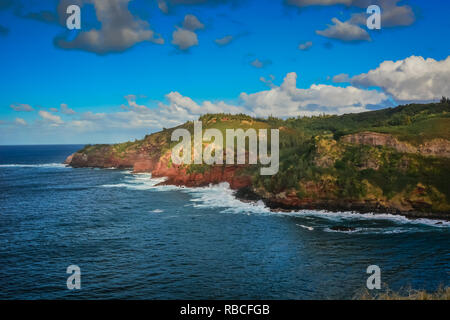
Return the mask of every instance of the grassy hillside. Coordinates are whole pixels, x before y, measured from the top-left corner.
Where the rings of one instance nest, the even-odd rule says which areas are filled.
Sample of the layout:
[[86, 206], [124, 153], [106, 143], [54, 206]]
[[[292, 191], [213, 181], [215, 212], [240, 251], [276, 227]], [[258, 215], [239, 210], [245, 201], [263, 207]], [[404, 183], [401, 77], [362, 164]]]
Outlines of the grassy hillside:
[[[412, 104], [386, 109], [355, 114], [289, 118], [285, 120], [273, 117], [265, 118], [253, 118], [247, 115], [209, 114], [200, 117], [204, 129], [217, 128], [225, 134], [226, 129], [275, 128], [280, 130], [280, 168], [278, 174], [271, 176], [260, 176], [258, 165], [246, 168], [245, 174], [250, 175], [253, 181], [253, 191], [264, 197], [280, 203], [296, 205], [305, 201], [318, 202], [342, 201], [374, 204], [399, 211], [450, 212], [450, 158], [445, 154], [450, 140], [450, 101], [444, 98], [440, 103], [424, 104]], [[110, 146], [87, 146], [81, 152], [86, 154], [98, 152], [102, 148], [103, 152], [107, 152], [123, 157], [133, 152], [145, 152], [161, 156], [171, 149], [177, 142], [169, 141], [173, 128], [146, 136], [144, 139]], [[388, 145], [359, 144], [344, 142], [342, 138], [363, 132], [381, 133], [393, 138], [396, 143], [405, 145], [410, 149], [417, 149], [417, 152], [405, 152]], [[206, 165], [192, 165], [187, 172], [204, 172], [210, 168]], [[193, 122], [188, 122], [176, 128], [184, 127], [193, 133]], [[427, 149], [433, 149], [432, 154], [426, 154]]]

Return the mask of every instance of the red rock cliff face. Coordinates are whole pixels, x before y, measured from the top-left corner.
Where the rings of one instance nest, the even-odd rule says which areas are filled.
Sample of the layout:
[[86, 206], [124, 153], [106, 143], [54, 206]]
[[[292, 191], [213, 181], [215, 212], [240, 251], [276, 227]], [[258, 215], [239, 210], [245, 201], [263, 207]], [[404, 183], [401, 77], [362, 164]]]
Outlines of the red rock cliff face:
[[232, 165], [220, 165], [208, 167], [204, 172], [194, 172], [188, 173], [186, 166], [171, 165], [170, 160], [170, 151], [166, 152], [161, 158], [158, 154], [152, 156], [145, 152], [132, 151], [120, 156], [111, 151], [110, 147], [106, 146], [88, 154], [79, 152], [72, 154], [66, 159], [65, 163], [74, 167], [89, 167], [108, 168], [112, 167], [119, 168], [128, 168], [133, 169], [133, 172], [151, 172], [153, 177], [168, 177], [164, 184], [193, 187], [228, 182], [233, 189], [237, 189], [251, 185], [251, 177], [242, 173], [244, 166]]
[[66, 159], [65, 163], [73, 167], [87, 167], [110, 168], [112, 167], [117, 168], [133, 168], [137, 163], [138, 171], [143, 172], [150, 171], [157, 161], [153, 156], [153, 158], [148, 155], [136, 152], [129, 153], [122, 157], [109, 152], [106, 148], [105, 153], [97, 152], [92, 154], [80, 153], [78, 152], [73, 154]]
[[203, 172], [196, 172], [188, 173], [186, 167], [170, 164], [170, 152], [167, 152], [158, 162], [151, 172], [153, 177], [166, 177], [169, 179], [163, 183], [166, 184], [192, 187], [205, 186], [211, 184], [215, 184], [227, 181], [232, 189], [237, 189], [251, 185], [251, 177], [242, 173], [244, 166], [230, 165], [217, 165], [209, 167]]

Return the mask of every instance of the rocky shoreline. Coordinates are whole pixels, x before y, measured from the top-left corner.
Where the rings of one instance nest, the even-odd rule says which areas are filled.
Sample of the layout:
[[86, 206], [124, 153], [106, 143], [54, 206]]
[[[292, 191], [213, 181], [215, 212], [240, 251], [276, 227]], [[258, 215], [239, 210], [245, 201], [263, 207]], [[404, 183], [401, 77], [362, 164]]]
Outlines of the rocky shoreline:
[[331, 212], [355, 212], [363, 214], [387, 214], [403, 216], [409, 219], [421, 219], [421, 218], [437, 220], [450, 221], [450, 213], [443, 212], [441, 213], [437, 213], [414, 211], [403, 211], [393, 208], [388, 208], [376, 203], [363, 202], [337, 201], [333, 200], [323, 201], [309, 202], [302, 205], [291, 205], [279, 202], [273, 199], [262, 197], [256, 193], [249, 187], [245, 187], [235, 191], [236, 198], [244, 202], [252, 202], [261, 201], [269, 208], [273, 211], [288, 212], [298, 210], [323, 210]]
[[153, 177], [164, 177], [168, 179], [160, 184], [165, 185], [170, 185], [190, 187], [202, 187], [223, 182], [227, 182], [234, 191], [236, 198], [244, 202], [250, 202], [263, 201], [264, 204], [273, 211], [282, 211], [287, 212], [297, 210], [324, 210], [332, 212], [352, 211], [364, 214], [370, 213], [399, 215], [412, 219], [417, 219], [421, 218], [450, 221], [450, 213], [442, 212], [404, 211], [394, 208], [387, 207], [373, 201], [357, 202], [358, 201], [300, 199], [296, 198], [292, 202], [288, 199], [278, 200], [274, 194], [269, 197], [262, 196], [253, 190], [251, 177], [239, 173], [244, 168], [241, 166], [214, 166], [207, 171], [202, 173], [196, 172], [189, 173], [183, 168], [168, 165], [168, 158], [163, 156], [159, 161], [140, 159], [133, 164], [133, 161], [127, 161], [121, 162], [115, 159], [110, 160], [92, 158], [88, 159], [81, 154], [76, 153], [69, 156], [64, 163], [75, 168], [84, 168], [88, 167], [97, 168], [104, 168], [115, 167], [119, 169], [129, 169], [135, 172], [151, 172]]

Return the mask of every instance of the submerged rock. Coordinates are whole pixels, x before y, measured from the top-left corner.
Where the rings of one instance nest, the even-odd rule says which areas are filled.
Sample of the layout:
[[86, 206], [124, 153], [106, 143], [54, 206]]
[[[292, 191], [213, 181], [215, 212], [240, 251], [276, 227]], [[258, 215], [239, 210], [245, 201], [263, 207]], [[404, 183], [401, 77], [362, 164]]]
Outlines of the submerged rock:
[[355, 231], [356, 229], [352, 227], [342, 226], [334, 226], [329, 228], [331, 229], [329, 230], [338, 231], [348, 232], [351, 231]]

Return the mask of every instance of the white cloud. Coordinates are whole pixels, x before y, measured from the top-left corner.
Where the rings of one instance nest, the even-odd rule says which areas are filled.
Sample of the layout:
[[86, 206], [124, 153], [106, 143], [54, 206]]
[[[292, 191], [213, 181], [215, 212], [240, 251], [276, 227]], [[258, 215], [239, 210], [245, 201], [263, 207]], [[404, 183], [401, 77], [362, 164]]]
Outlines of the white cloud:
[[100, 131], [138, 129], [153, 130], [158, 130], [164, 127], [171, 127], [176, 126], [190, 120], [198, 119], [199, 116], [206, 113], [240, 113], [249, 112], [244, 107], [231, 105], [223, 101], [205, 101], [198, 103], [192, 99], [182, 95], [178, 92], [170, 92], [166, 97], [167, 102], [159, 102], [157, 106], [152, 108], [142, 105], [136, 104], [136, 95], [129, 95], [125, 97], [129, 104], [121, 106], [124, 111], [112, 113], [100, 113], [86, 112], [80, 115], [80, 118], [67, 123], [68, 126], [79, 131]]
[[199, 45], [198, 44], [198, 40], [197, 35], [196, 33], [185, 29], [176, 27], [178, 28], [173, 32], [172, 37], [172, 43], [180, 49], [182, 50], [186, 50], [193, 46]]
[[280, 86], [273, 84], [275, 76], [270, 76], [268, 80], [262, 77], [261, 80], [270, 85], [270, 89], [254, 93], [242, 93], [231, 102], [221, 100], [215, 101], [197, 101], [176, 91], [171, 92], [165, 96], [165, 100], [160, 102], [156, 105], [144, 105], [137, 102], [137, 96], [132, 94], [125, 96], [127, 103], [121, 106], [123, 110], [111, 113], [95, 113], [91, 112], [77, 113], [70, 120], [65, 122], [58, 116], [47, 111], [39, 110], [39, 116], [46, 121], [37, 121], [32, 125], [26, 127], [37, 130], [52, 130], [53, 134], [76, 135], [80, 137], [94, 137], [93, 133], [100, 136], [109, 137], [113, 131], [116, 137], [124, 137], [126, 133], [131, 135], [127, 139], [141, 134], [159, 130], [163, 127], [174, 127], [187, 121], [197, 119], [200, 115], [208, 113], [229, 113], [233, 114], [244, 113], [253, 116], [265, 117], [271, 115], [279, 117], [286, 117], [307, 116], [323, 114], [341, 114], [368, 111], [368, 106], [385, 104], [388, 99], [387, 95], [376, 90], [366, 90], [352, 86], [342, 87], [319, 84], [303, 89], [297, 88], [297, 73], [288, 73]]
[[269, 90], [252, 94], [242, 93], [240, 97], [247, 109], [251, 110], [257, 116], [267, 116], [272, 115], [280, 117], [318, 115], [323, 113], [330, 114], [340, 114], [367, 111], [366, 105], [383, 104], [388, 98], [386, 95], [376, 90], [363, 90], [352, 86], [344, 87], [337, 87], [323, 84], [313, 85], [309, 88], [305, 89], [299, 89], [296, 87], [297, 73], [288, 73], [282, 84]]
[[15, 121], [16, 124], [21, 125], [27, 125], [27, 122], [22, 118], [16, 118]]
[[339, 74], [335, 76], [332, 79], [333, 82], [336, 83], [345, 83], [350, 81], [350, 79], [348, 75], [349, 74]]
[[204, 27], [204, 25], [200, 22], [196, 16], [191, 14], [187, 14], [184, 19], [183, 24], [182, 24], [184, 29], [191, 31], [194, 31], [198, 29], [203, 29]]
[[57, 46], [66, 49], [79, 49], [94, 52], [98, 54], [104, 54], [112, 52], [121, 52], [141, 42], [147, 41], [159, 44], [163, 44], [164, 40], [161, 38], [150, 29], [149, 23], [132, 15], [128, 9], [129, 0], [110, 0], [106, 1], [102, 0], [62, 0], [59, 5], [58, 10], [60, 18], [66, 16], [65, 10], [69, 4], [78, 4], [80, 5], [93, 2], [95, 9], [97, 18], [101, 25], [101, 29], [92, 29], [88, 31], [82, 31], [74, 40], [70, 41], [60, 37], [54, 40]]
[[385, 1], [381, 4], [382, 10], [381, 20], [382, 22], [382, 27], [408, 26], [415, 22], [415, 15], [410, 6], [404, 5], [406, 6], [396, 6], [397, 1]]
[[21, 111], [28, 112], [34, 111], [34, 110], [30, 105], [26, 104], [11, 104], [10, 106], [13, 110], [17, 111]]
[[303, 51], [307, 50], [311, 48], [313, 44], [311, 41], [307, 41], [307, 42], [299, 44], [298, 49]]
[[388, 98], [385, 94], [376, 90], [365, 90], [350, 86], [344, 88], [327, 85], [313, 85], [305, 90], [296, 88], [297, 73], [288, 73], [280, 87], [271, 83], [271, 89], [250, 94], [242, 93], [233, 105], [224, 101], [208, 101], [198, 102], [175, 91], [166, 95], [167, 102], [160, 102], [156, 108], [146, 107], [145, 113], [134, 107], [135, 100], [129, 99], [129, 106], [126, 112], [102, 115], [99, 123], [104, 123], [108, 126], [117, 126], [124, 125], [128, 127], [147, 127], [156, 128], [176, 126], [188, 120], [195, 120], [201, 115], [207, 113], [229, 113], [233, 114], [244, 113], [254, 116], [259, 116], [263, 117], [273, 115], [281, 117], [318, 115], [323, 113], [332, 114], [338, 114], [367, 111], [367, 105], [383, 104]]
[[[398, 6], [397, 4], [402, 0], [287, 0], [286, 3], [290, 5], [301, 7], [312, 6], [323, 6], [340, 5], [353, 6], [364, 9], [371, 5], [378, 5], [382, 8], [381, 13], [382, 27], [408, 26], [415, 22], [415, 15], [411, 7], [407, 5]], [[365, 12], [353, 16], [350, 22], [353, 24], [365, 25], [367, 17]]]
[[42, 110], [40, 110], [39, 113], [42, 119], [46, 120], [50, 122], [55, 125], [58, 125], [64, 123], [61, 118], [60, 116], [54, 115], [49, 112]]
[[385, 94], [376, 90], [364, 90], [353, 86], [341, 87], [320, 84], [304, 89], [296, 88], [297, 73], [288, 73], [280, 86], [273, 84], [274, 77], [270, 75], [270, 80], [260, 79], [270, 85], [270, 89], [250, 94], [244, 92], [232, 103], [221, 100], [215, 101], [206, 100], [199, 102], [176, 91], [171, 92], [165, 96], [165, 101], [161, 101], [155, 106], [140, 105], [136, 101], [137, 95], [126, 95], [127, 104], [120, 107], [124, 110], [112, 113], [101, 113], [85, 112], [81, 114], [77, 118], [65, 123], [57, 116], [45, 111], [39, 111], [41, 117], [58, 125], [62, 128], [70, 128], [79, 132], [110, 132], [115, 129], [117, 133], [126, 130], [142, 130], [151, 131], [158, 130], [164, 127], [173, 127], [181, 124], [189, 120], [195, 120], [201, 115], [208, 113], [229, 113], [234, 114], [243, 113], [263, 117], [271, 115], [283, 117], [309, 116], [323, 114], [339, 114], [368, 111], [367, 105], [379, 105], [385, 103], [388, 98]]
[[250, 62], [250, 63], [253, 67], [258, 68], [263, 68], [271, 64], [272, 63], [271, 60], [262, 60], [256, 59]]
[[60, 105], [61, 111], [64, 114], [68, 115], [72, 115], [76, 113], [73, 109], [71, 109], [67, 106], [68, 105], [63, 103], [63, 104]]
[[197, 17], [191, 14], [187, 14], [184, 19], [182, 23], [182, 27], [176, 26], [176, 30], [172, 33], [172, 44], [176, 46], [181, 50], [186, 50], [193, 46], [198, 45], [198, 39], [197, 35], [194, 31], [199, 29], [203, 29], [204, 25], [199, 21]]
[[170, 102], [168, 105], [162, 103], [159, 105], [162, 114], [173, 114], [180, 111], [182, 113], [187, 114], [191, 114], [195, 116], [207, 113], [240, 113], [246, 111], [241, 107], [228, 104], [223, 101], [214, 102], [208, 101], [204, 101], [203, 103], [199, 104], [190, 98], [182, 95], [178, 92], [172, 92], [166, 95], [166, 99]]
[[342, 22], [336, 18], [332, 18], [333, 25], [328, 25], [328, 28], [324, 30], [317, 30], [316, 33], [325, 37], [330, 38], [336, 39], [347, 42], [354, 41], [370, 41], [371, 39], [369, 35], [366, 30], [357, 25], [353, 24], [349, 22]]
[[396, 101], [424, 101], [435, 100], [450, 94], [450, 55], [445, 60], [437, 61], [431, 58], [425, 59], [420, 56], [412, 56], [403, 60], [395, 61], [384, 61], [376, 68], [366, 73], [355, 76], [351, 79], [352, 84], [362, 87], [369, 87], [376, 86], [381, 88], [393, 97]]
[[107, 116], [107, 114], [105, 113], [94, 113], [90, 111], [86, 112], [84, 112], [81, 116], [81, 120], [88, 121], [97, 121], [105, 119]]
[[128, 106], [124, 105], [122, 105], [122, 109], [127, 110], [132, 110], [141, 113], [147, 113], [150, 109], [147, 107], [146, 106], [137, 104], [136, 101], [137, 98], [136, 95], [128, 95], [124, 97], [127, 101], [128, 102]]
[[215, 40], [216, 44], [221, 45], [219, 46], [224, 46], [228, 44], [233, 40], [233, 36], [229, 35], [225, 36], [221, 38]]

